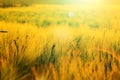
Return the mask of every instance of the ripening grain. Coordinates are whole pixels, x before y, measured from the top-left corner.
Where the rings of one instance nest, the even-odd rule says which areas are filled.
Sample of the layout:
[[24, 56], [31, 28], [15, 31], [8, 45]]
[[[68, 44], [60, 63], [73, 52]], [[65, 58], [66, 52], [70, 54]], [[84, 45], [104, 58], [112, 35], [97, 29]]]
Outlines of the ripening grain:
[[0, 8], [0, 74], [1, 80], [119, 80], [120, 78], [120, 15], [119, 17], [120, 11], [120, 6], [115, 6], [110, 5], [104, 6], [98, 9], [90, 9], [86, 8], [76, 5], [77, 6], [71, 5], [33, 5], [35, 6], [26, 7], [8, 8], [4, 9]]

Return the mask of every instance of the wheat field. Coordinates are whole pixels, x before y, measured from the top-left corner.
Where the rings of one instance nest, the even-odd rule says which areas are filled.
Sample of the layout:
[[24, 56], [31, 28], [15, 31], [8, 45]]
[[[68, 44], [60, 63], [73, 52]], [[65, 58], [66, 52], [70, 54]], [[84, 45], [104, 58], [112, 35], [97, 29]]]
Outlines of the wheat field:
[[33, 5], [29, 7], [22, 7], [4, 8], [0, 8], [0, 76], [1, 80], [120, 80], [120, 6], [114, 5], [105, 5], [98, 8], [83, 7], [78, 5]]

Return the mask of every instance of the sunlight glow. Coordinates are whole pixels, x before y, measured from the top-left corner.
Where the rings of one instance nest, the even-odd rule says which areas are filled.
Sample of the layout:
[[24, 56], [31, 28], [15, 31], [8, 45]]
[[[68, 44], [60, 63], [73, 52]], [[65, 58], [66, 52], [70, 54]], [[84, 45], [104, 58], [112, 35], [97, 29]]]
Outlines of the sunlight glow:
[[54, 34], [55, 38], [56, 38], [61, 42], [65, 41], [69, 41], [72, 37], [72, 33], [71, 29], [65, 26], [66, 27], [59, 27], [55, 28], [53, 32], [54, 32]]
[[79, 2], [82, 6], [93, 7], [97, 7], [101, 5], [102, 5], [102, 0], [80, 0]]

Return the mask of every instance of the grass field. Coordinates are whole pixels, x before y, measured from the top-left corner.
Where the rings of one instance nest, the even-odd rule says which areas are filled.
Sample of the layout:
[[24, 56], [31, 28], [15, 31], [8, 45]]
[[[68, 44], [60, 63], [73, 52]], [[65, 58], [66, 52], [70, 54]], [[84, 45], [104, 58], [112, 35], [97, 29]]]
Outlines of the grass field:
[[32, 5], [34, 6], [26, 7], [0, 8], [0, 76], [1, 80], [120, 80], [120, 6], [114, 5], [106, 5], [99, 7], [86, 7], [75, 5]]

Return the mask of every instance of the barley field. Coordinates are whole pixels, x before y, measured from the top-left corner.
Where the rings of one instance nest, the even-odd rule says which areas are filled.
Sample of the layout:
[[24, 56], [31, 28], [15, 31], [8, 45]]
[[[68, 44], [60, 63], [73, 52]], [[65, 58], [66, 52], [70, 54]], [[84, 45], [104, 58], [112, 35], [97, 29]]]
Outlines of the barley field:
[[85, 7], [77, 5], [49, 5], [34, 5], [27, 7], [0, 8], [0, 80], [120, 80], [120, 5], [104, 5], [100, 7]]

